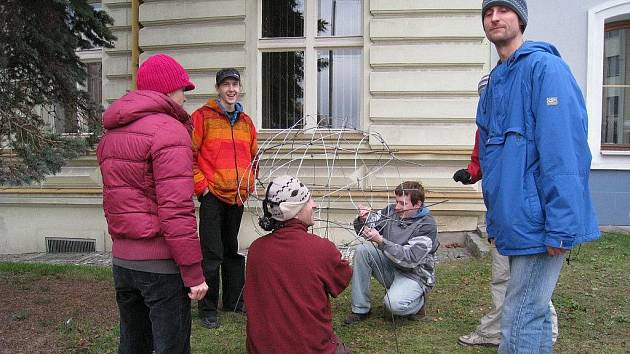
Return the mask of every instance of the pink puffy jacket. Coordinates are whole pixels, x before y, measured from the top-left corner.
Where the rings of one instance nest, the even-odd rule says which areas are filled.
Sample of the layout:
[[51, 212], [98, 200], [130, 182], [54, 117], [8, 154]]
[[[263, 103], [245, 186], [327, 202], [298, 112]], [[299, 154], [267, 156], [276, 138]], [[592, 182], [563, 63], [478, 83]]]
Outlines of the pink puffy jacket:
[[190, 125], [190, 117], [182, 108], [167, 96], [158, 92], [138, 90], [128, 93], [110, 106], [103, 115], [103, 126], [107, 130], [96, 149], [103, 179], [103, 206], [113, 244], [112, 248], [113, 256], [127, 260], [148, 260], [173, 259], [179, 267], [185, 286], [196, 286], [204, 281], [201, 265], [202, 260], [193, 200], [192, 156], [191, 139], [187, 129]]

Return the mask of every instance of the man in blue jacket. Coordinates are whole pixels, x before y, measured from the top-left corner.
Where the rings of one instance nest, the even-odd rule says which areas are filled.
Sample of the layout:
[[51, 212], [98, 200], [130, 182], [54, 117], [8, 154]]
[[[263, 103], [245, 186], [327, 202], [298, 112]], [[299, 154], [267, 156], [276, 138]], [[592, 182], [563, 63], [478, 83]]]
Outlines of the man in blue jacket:
[[597, 239], [599, 232], [588, 185], [591, 157], [587, 141], [587, 118], [583, 96], [568, 67], [554, 47], [549, 43], [524, 41], [523, 32], [527, 24], [527, 5], [525, 0], [483, 0], [482, 5], [482, 21], [486, 36], [495, 46], [501, 61], [491, 72], [488, 87], [481, 96], [477, 112], [477, 121], [480, 137], [479, 156], [483, 177], [482, 184], [487, 213], [487, 234], [494, 236], [497, 250], [510, 259], [511, 278], [507, 291], [503, 311], [500, 353], [516, 353], [525, 352], [552, 353], [550, 310], [548, 305], [562, 267], [566, 252], [581, 243]]

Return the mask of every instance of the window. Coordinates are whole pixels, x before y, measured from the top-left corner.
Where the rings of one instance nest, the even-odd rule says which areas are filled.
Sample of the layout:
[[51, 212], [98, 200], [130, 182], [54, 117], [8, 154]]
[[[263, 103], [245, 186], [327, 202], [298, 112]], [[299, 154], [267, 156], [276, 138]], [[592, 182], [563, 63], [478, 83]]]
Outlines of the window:
[[360, 80], [356, 80], [357, 71], [352, 70], [352, 68], [361, 68], [361, 49], [347, 49], [332, 49], [318, 50], [318, 114], [319, 126], [331, 128], [357, 127], [359, 114], [361, 91]]
[[274, 129], [286, 128], [294, 125], [303, 115], [303, 77], [304, 51], [286, 51], [284, 52], [274, 52], [262, 53], [262, 74], [263, 96], [262, 106], [263, 112], [263, 128]]
[[[54, 129], [57, 134], [75, 134], [86, 133], [88, 129], [85, 125], [84, 121], [78, 114], [76, 107], [57, 105], [46, 112], [49, 116], [54, 117]], [[98, 105], [102, 103], [102, 63], [100, 62], [90, 62], [86, 63], [87, 78], [82, 88], [87, 91], [92, 101]]]
[[601, 137], [602, 149], [630, 149], [630, 61], [626, 59], [630, 53], [630, 21], [606, 23], [604, 41], [604, 61], [602, 117]]
[[[629, 95], [626, 95], [628, 78], [625, 78], [629, 70], [627, 43], [628, 31], [622, 23], [630, 21], [630, 0], [609, 0], [601, 2], [593, 2], [588, 9], [586, 56], [586, 90], [585, 94], [588, 116], [588, 141], [592, 156], [591, 170], [630, 170], [630, 144], [623, 144], [624, 127], [629, 124], [625, 117], [630, 118], [628, 102]], [[607, 59], [618, 55], [618, 59]]]
[[103, 63], [99, 62], [86, 63], [87, 68], [87, 72], [86, 89], [92, 101], [100, 105], [102, 101], [102, 64]]
[[261, 0], [261, 15], [260, 38], [258, 42], [260, 86], [258, 112], [264, 129], [304, 128], [317, 126], [334, 129], [359, 126], [362, 102], [363, 32], [363, 9], [361, 0]]
[[[87, 126], [85, 119], [80, 116], [75, 106], [67, 105], [57, 104], [51, 107], [41, 107], [41, 114], [44, 119], [51, 124], [55, 133], [60, 134], [84, 134], [90, 132], [90, 127]], [[86, 71], [87, 75], [86, 80], [79, 88], [87, 92], [90, 98], [97, 106], [101, 106], [102, 102], [102, 47], [93, 47], [95, 48], [84, 50], [77, 50], [76, 53], [80, 59], [86, 66]], [[102, 11], [102, 5], [100, 1], [89, 0], [88, 2], [96, 11]]]

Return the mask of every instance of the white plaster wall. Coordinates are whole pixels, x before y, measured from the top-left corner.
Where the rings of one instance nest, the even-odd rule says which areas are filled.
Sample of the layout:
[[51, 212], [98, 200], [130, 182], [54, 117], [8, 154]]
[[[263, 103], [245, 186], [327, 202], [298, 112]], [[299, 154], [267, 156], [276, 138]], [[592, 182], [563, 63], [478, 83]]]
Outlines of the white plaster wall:
[[108, 48], [104, 49], [103, 58], [103, 105], [106, 106], [126, 93], [131, 87], [131, 52], [130, 47], [131, 15], [131, 1], [127, 0], [102, 0], [103, 9], [114, 18], [114, 24], [111, 30], [118, 37], [114, 48]]
[[[380, 133], [388, 143], [403, 149], [441, 147], [461, 148], [470, 147], [474, 141], [474, 124], [477, 96], [477, 85], [479, 78], [489, 70], [489, 45], [484, 36], [480, 21], [480, 1], [422, 1], [398, 0], [394, 1], [372, 0], [369, 4], [369, 39], [366, 50], [369, 54], [368, 81], [368, 90], [369, 111], [367, 123], [370, 131]], [[448, 160], [450, 156], [443, 156], [444, 161]], [[451, 177], [443, 174], [442, 178]]]
[[46, 204], [39, 205], [21, 202], [17, 200], [10, 204], [4, 203], [0, 198], [0, 254], [7, 254], [41, 252], [46, 252], [46, 237], [56, 237], [92, 239], [96, 241], [96, 251], [111, 250], [111, 241], [106, 231], [107, 229], [101, 205], [84, 205], [52, 204], [47, 199]]

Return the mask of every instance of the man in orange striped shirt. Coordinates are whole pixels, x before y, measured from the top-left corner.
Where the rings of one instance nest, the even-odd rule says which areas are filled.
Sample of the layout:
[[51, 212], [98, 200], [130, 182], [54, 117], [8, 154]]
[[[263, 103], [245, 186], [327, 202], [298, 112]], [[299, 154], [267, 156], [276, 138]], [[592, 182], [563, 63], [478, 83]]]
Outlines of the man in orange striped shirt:
[[233, 68], [219, 70], [216, 76], [217, 99], [209, 99], [205, 105], [195, 111], [192, 116], [193, 128], [192, 137], [194, 185], [196, 194], [201, 204], [199, 213], [200, 219], [199, 227], [203, 258], [203, 270], [209, 289], [204, 299], [198, 302], [198, 308], [203, 326], [207, 328], [218, 328], [220, 324], [217, 313], [219, 294], [219, 271], [223, 287], [222, 302], [224, 311], [244, 312], [241, 292], [244, 284], [244, 257], [238, 253], [238, 236], [243, 210], [243, 205], [253, 187], [255, 178], [255, 168], [251, 168], [257, 152], [256, 130], [251, 118], [243, 112], [242, 106], [238, 101], [241, 90], [240, 72]]

